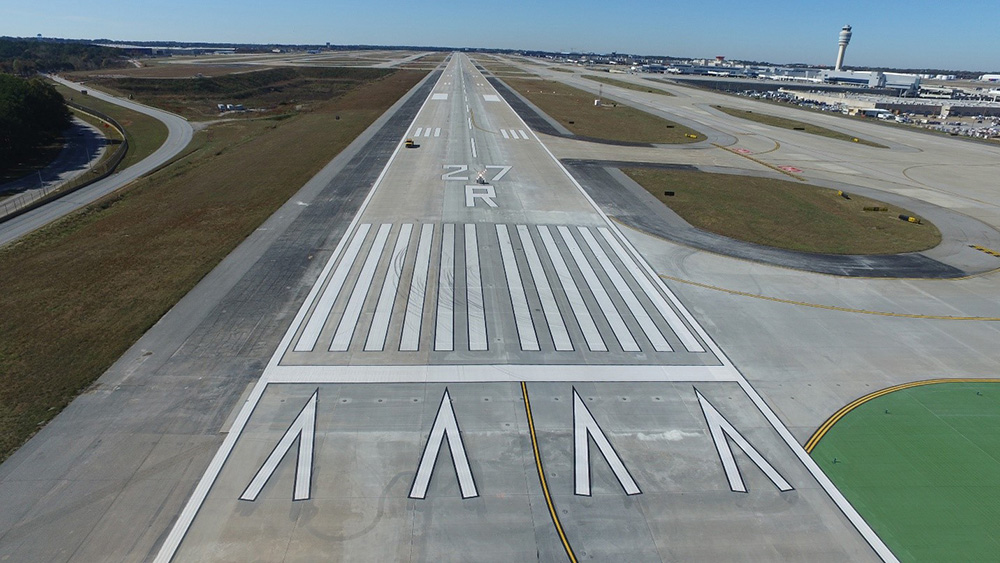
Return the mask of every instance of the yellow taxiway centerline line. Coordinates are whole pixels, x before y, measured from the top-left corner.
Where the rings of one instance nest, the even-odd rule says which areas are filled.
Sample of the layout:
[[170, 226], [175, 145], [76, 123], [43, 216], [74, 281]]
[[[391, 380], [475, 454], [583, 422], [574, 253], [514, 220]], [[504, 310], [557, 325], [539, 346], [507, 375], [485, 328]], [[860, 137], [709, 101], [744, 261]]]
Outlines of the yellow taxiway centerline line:
[[935, 320], [995, 322], [1000, 321], [1000, 317], [968, 316], [935, 315], [900, 313], [867, 310], [805, 302], [761, 295], [711, 285], [666, 275], [661, 273], [659, 277], [668, 280], [736, 295], [782, 303], [843, 312], [892, 317]]
[[568, 557], [572, 563], [577, 563], [577, 559], [573, 551], [563, 530], [546, 482], [541, 460], [526, 386], [526, 382], [521, 381], [521, 387], [529, 429], [537, 470], [542, 488], [552, 520]]

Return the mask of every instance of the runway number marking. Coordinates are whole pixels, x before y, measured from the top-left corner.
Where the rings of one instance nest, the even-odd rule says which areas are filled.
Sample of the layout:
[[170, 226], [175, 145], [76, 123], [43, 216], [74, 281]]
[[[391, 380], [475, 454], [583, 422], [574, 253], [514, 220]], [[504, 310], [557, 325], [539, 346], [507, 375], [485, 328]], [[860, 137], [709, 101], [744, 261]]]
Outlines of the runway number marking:
[[481, 185], [474, 184], [465, 186], [466, 200], [466, 207], [476, 207], [476, 199], [481, 199], [490, 207], [497, 208], [498, 204], [495, 202], [496, 194], [495, 188], [491, 185]]
[[446, 180], [468, 181], [469, 179], [467, 176], [457, 177], [454, 175], [464, 172], [468, 171], [468, 165], [444, 165], [444, 169], [456, 169], [442, 175], [442, 180]]

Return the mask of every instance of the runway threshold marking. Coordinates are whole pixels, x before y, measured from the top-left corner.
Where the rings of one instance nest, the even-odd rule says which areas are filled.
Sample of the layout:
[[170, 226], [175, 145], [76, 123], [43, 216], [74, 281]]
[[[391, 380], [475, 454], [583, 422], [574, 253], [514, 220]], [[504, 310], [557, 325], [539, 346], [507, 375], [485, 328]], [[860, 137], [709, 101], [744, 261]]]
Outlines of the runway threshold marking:
[[881, 389], [861, 397], [839, 409], [824, 422], [809, 439], [803, 447], [808, 454], [817, 446], [819, 442], [832, 427], [836, 423], [854, 409], [869, 401], [893, 392], [910, 388], [943, 383], [1000, 383], [1000, 378], [937, 378], [906, 383]]
[[522, 380], [521, 384], [522, 395], [525, 405], [525, 409], [536, 466], [540, 482], [552, 520], [569, 560], [574, 563], [577, 563], [577, 559], [563, 529], [547, 484], [540, 455], [526, 383]]
[[703, 288], [741, 296], [781, 303], [843, 312], [891, 317], [937, 320], [962, 321], [995, 322], [1000, 321], [1000, 317], [966, 316], [934, 315], [899, 313], [858, 309], [800, 301], [768, 296], [741, 291], [712, 285], [663, 274], [659, 274], [660, 278]]

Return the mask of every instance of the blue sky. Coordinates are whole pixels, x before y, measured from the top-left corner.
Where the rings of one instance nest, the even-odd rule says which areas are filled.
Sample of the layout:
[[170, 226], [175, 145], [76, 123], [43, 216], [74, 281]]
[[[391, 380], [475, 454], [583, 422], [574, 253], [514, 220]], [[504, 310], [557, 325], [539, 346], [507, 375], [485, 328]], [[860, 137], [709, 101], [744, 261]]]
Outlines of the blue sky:
[[1000, 71], [1000, 5], [994, 0], [906, 0], [809, 2], [785, 0], [635, 0], [625, 3], [585, 0], [475, 2], [451, 0], [292, 0], [285, 2], [218, 0], [46, 0], [39, 2], [0, 0], [0, 35], [120, 39], [268, 43], [311, 43], [420, 45], [607, 52], [611, 51], [698, 57], [724, 55], [730, 58], [833, 65], [841, 26], [851, 24], [855, 31], [844, 62], [849, 66], [876, 66]]

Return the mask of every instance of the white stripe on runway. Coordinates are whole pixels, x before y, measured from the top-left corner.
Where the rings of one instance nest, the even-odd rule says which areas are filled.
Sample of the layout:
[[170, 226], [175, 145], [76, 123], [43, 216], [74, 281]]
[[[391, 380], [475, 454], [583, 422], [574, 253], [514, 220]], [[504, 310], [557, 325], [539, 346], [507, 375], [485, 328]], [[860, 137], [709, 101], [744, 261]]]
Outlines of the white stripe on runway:
[[522, 138], [526, 140], [529, 139], [528, 135], [526, 134], [524, 130], [518, 130]]
[[434, 137], [439, 137], [440, 135], [441, 129], [439, 128], [435, 128], [434, 133]]
[[584, 277], [602, 312], [609, 323], [615, 335], [623, 350], [636, 352], [640, 350], [623, 319], [592, 268], [567, 226], [559, 226], [558, 229], [573, 258]]
[[445, 224], [442, 243], [438, 287], [438, 299], [436, 316], [435, 344], [434, 349], [440, 351], [450, 351], [454, 349], [454, 262], [455, 224]]
[[415, 137], [419, 137], [420, 136], [423, 129], [424, 128], [418, 127], [415, 132], [414, 135]]
[[502, 136], [506, 139], [509, 139], [509, 136], [506, 130], [505, 129], [501, 129]]
[[705, 352], [704, 348], [694, 336], [688, 328], [643, 273], [638, 266], [620, 243], [606, 227], [600, 227], [599, 231], [619, 258], [626, 266], [632, 275], [674, 332], [679, 338], [689, 352]]
[[578, 230], [597, 259], [601, 267], [610, 279], [629, 310], [656, 351], [661, 352], [670, 352], [672, 349], [652, 319], [638, 300], [634, 293], [589, 229], [581, 226]]
[[432, 133], [432, 129], [429, 127], [425, 130], [424, 135], [424, 137], [430, 137]]
[[406, 252], [412, 232], [412, 224], [403, 224], [397, 236], [396, 242], [373, 317], [372, 323], [364, 349], [366, 351], [383, 351], [387, 335], [389, 322], [396, 297]]
[[532, 321], [527, 299], [514, 253], [507, 226], [499, 223], [496, 228], [501, 251], [501, 257], [513, 308], [516, 327], [518, 332], [521, 349], [525, 350], [536, 351], [540, 349], [537, 337]]
[[297, 352], [312, 351], [325, 324], [350, 270], [371, 227], [371, 224], [360, 224], [350, 244], [347, 248], [342, 258], [314, 310], [294, 349]]
[[516, 131], [512, 129], [510, 130], [509, 130], [511, 137], [514, 140], [519, 140], [519, 138]]
[[488, 349], [486, 319], [478, 249], [476, 224], [465, 224], [465, 233], [466, 298], [469, 340], [469, 351], [484, 351]]
[[518, 233], [528, 262], [534, 285], [537, 291], [556, 351], [572, 351], [573, 347], [562, 317], [559, 311], [549, 282], [541, 263], [529, 230], [526, 225], [517, 225]]
[[559, 251], [551, 234], [546, 226], [538, 226], [538, 230], [548, 254], [558, 275], [560, 282], [588, 345], [590, 351], [607, 351], [607, 348], [593, 319]]
[[335, 334], [329, 350], [334, 351], [346, 351], [349, 346], [357, 324], [363, 305], [371, 286], [373, 277], [391, 228], [391, 224], [381, 224], [360, 274]]
[[422, 320], [430, 261], [430, 252], [433, 235], [433, 224], [424, 224], [422, 228], [409, 291], [400, 344], [400, 351], [417, 351], [419, 347], [420, 331]]
[[477, 158], [477, 154], [475, 141], [474, 139], [470, 139], [471, 144], [472, 156], [473, 158]]
[[471, 116], [467, 118], [468, 120], [468, 127], [471, 131], [472, 127], [471, 120]]

